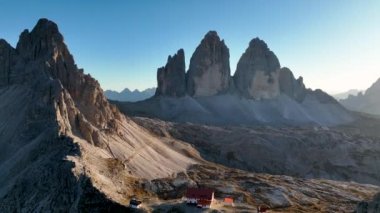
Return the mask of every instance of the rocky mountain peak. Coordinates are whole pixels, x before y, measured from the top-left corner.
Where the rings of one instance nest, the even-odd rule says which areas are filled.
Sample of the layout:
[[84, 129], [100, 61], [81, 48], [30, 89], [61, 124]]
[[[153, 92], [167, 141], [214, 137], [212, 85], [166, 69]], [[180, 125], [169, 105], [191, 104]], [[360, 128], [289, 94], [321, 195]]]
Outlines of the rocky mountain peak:
[[2, 39], [0, 39], [0, 49], [7, 48], [11, 48], [11, 46], [6, 40]]
[[194, 96], [210, 96], [225, 92], [229, 89], [230, 77], [229, 50], [225, 44], [223, 40], [220, 39], [216, 31], [209, 31], [205, 36], [195, 51], [191, 58], [190, 63], [189, 70], [187, 76], [187, 91], [189, 95]]
[[219, 38], [218, 33], [216, 31], [212, 30], [210, 30], [210, 31], [206, 33], [205, 38], [214, 37], [215, 37]]
[[255, 38], [250, 41], [249, 46], [246, 50], [239, 62], [238, 65], [237, 70], [239, 70], [239, 65], [244, 67], [245, 63], [244, 59], [250, 59], [251, 65], [253, 70], [262, 70], [268, 73], [273, 72], [279, 69], [280, 67], [280, 63], [276, 55], [270, 50], [268, 46], [264, 41], [259, 38]]
[[186, 92], [185, 77], [185, 61], [184, 50], [180, 48], [174, 56], [169, 56], [167, 62], [165, 66], [158, 69], [157, 73], [157, 77], [158, 85], [156, 92], [156, 96], [168, 96], [177, 97], [184, 96]]
[[254, 38], [254, 39], [250, 41], [249, 45], [245, 52], [241, 57], [237, 65], [237, 69], [234, 76], [234, 82], [236, 87], [240, 93], [244, 96], [248, 98], [259, 99], [268, 99], [273, 98], [279, 95], [278, 72], [280, 68], [280, 64], [278, 59], [274, 53], [269, 49], [266, 43], [262, 40], [258, 38]]
[[58, 27], [56, 23], [45, 18], [40, 18], [42, 19], [39, 19], [36, 25], [31, 32], [32, 34], [39, 35], [59, 35], [60, 38], [63, 42], [63, 38], [58, 29]]
[[269, 49], [265, 41], [262, 40], [258, 37], [254, 38], [249, 42], [249, 48], [253, 49], [258, 50], [268, 51]]
[[[21, 33], [16, 50], [8, 47], [6, 52], [4, 48], [0, 48], [0, 85], [14, 85], [23, 84], [32, 88], [41, 93], [37, 95], [43, 96], [45, 101], [50, 104], [57, 103], [55, 107], [59, 116], [58, 120], [61, 120], [60, 129], [61, 132], [75, 132], [80, 134], [83, 138], [91, 143], [101, 144], [102, 140], [100, 135], [96, 128], [112, 127], [113, 131], [117, 131], [117, 122], [122, 118], [116, 108], [112, 106], [108, 103], [98, 82], [89, 75], [84, 74], [83, 69], [78, 69], [73, 58], [64, 42], [64, 39], [55, 23], [46, 19], [40, 19], [32, 31], [25, 30]], [[7, 46], [3, 40], [0, 46]]]
[[21, 34], [16, 48], [19, 54], [25, 58], [34, 60], [40, 57], [50, 57], [53, 55], [57, 56], [58, 53], [64, 54], [68, 55], [68, 51], [66, 46], [62, 35], [59, 31], [58, 26], [53, 22], [47, 19], [40, 19], [35, 26], [32, 31], [24, 30]]
[[222, 43], [224, 44], [224, 40], [221, 40], [217, 32], [215, 31], [209, 31], [204, 37], [201, 42], [202, 43], [204, 43], [204, 45], [215, 43], [213, 44]]

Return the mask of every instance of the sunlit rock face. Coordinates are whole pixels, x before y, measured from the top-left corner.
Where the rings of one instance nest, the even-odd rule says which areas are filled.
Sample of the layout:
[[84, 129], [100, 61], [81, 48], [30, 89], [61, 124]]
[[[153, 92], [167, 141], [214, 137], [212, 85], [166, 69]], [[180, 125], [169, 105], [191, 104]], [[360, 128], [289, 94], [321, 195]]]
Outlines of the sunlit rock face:
[[238, 62], [237, 69], [234, 76], [234, 82], [237, 89], [243, 96], [247, 98], [260, 100], [261, 99], [269, 99], [277, 97], [280, 93], [279, 84], [279, 75], [280, 65], [279, 61], [273, 52], [270, 50], [265, 42], [257, 38], [250, 41], [249, 46]]
[[230, 79], [229, 50], [222, 39], [221, 41], [218, 35], [215, 31], [209, 31], [205, 36], [195, 51], [191, 58], [189, 70], [187, 74], [187, 93], [191, 96], [211, 96], [219, 94], [226, 92], [229, 88], [230, 84]]
[[156, 96], [161, 96], [180, 97], [186, 95], [185, 72], [185, 61], [184, 50], [180, 49], [174, 56], [169, 56], [167, 62], [165, 66], [158, 69], [157, 74], [157, 78], [158, 86], [156, 92]]

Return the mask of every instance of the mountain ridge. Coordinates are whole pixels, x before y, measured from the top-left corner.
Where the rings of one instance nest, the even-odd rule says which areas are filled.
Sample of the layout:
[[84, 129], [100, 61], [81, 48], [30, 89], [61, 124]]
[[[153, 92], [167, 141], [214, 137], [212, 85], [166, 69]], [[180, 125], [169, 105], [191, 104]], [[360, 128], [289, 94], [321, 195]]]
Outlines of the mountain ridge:
[[[191, 149], [185, 146], [177, 149], [166, 145], [165, 141], [153, 136], [147, 131], [119, 112], [117, 108], [108, 102], [98, 82], [89, 75], [77, 67], [55, 23], [47, 19], [40, 19], [32, 30], [24, 30], [15, 49], [2, 41], [0, 47], [0, 88], [0, 95], [3, 100], [0, 104], [0, 142], [2, 149], [0, 160], [0, 169], [2, 185], [0, 189], [0, 210], [9, 212], [18, 211], [50, 211], [54, 209], [76, 211], [106, 210], [113, 206], [109, 203], [121, 203], [120, 208], [126, 209], [127, 202], [125, 197], [131, 196], [133, 189], [131, 183], [137, 180], [165, 177], [173, 173], [185, 170], [188, 165], [196, 163], [198, 158], [194, 152], [193, 157], [185, 156], [181, 150], [190, 149], [186, 152], [191, 154]], [[118, 174], [104, 176], [103, 172], [111, 169]], [[117, 181], [120, 177], [125, 181]], [[48, 190], [45, 186], [52, 186]]]
[[336, 125], [353, 121], [354, 117], [331, 96], [319, 89], [312, 90], [305, 87], [302, 76], [296, 79], [290, 69], [281, 66], [277, 57], [263, 40], [255, 38], [250, 41], [248, 47], [239, 60], [236, 72], [231, 77], [229, 62], [229, 49], [215, 31], [210, 31], [204, 37], [191, 57], [189, 69], [186, 73], [184, 52], [181, 48], [173, 57], [169, 56], [166, 66], [158, 69], [157, 74], [158, 86], [154, 97], [134, 103], [114, 102], [126, 115], [155, 117], [170, 121], [204, 123], [223, 125], [236, 124], [246, 125], [261, 123], [273, 124], [277, 123], [290, 124]]
[[342, 99], [341, 98], [340, 103], [350, 110], [362, 112], [376, 115], [380, 115], [380, 95], [379, 97], [380, 91], [380, 78], [375, 82], [367, 89], [363, 92], [360, 92], [356, 95], [349, 95], [346, 99]]
[[153, 88], [149, 88], [142, 90], [135, 89], [132, 91], [128, 88], [126, 88], [119, 92], [117, 91], [112, 90], [108, 90], [104, 91], [105, 95], [106, 95], [107, 99], [117, 101], [123, 101], [134, 102], [143, 100], [147, 99], [151, 97], [155, 94], [156, 88], [157, 87], [151, 87]]

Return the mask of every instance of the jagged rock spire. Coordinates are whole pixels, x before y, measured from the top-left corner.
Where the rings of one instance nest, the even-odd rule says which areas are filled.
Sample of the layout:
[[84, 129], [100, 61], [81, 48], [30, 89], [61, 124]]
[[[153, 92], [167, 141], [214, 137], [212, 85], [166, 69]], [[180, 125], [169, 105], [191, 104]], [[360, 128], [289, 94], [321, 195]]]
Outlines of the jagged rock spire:
[[156, 92], [156, 96], [163, 96], [180, 97], [186, 95], [185, 78], [185, 61], [184, 50], [180, 48], [174, 56], [169, 56], [167, 62], [165, 66], [158, 69], [157, 73], [157, 77], [158, 85]]
[[234, 82], [236, 87], [240, 93], [244, 96], [248, 98], [260, 99], [273, 98], [279, 94], [278, 77], [278, 72], [280, 68], [280, 63], [276, 56], [268, 47], [266, 43], [258, 38], [254, 38], [249, 44], [249, 46], [241, 57], [237, 65], [237, 69], [234, 76]]
[[205, 36], [195, 51], [191, 58], [189, 70], [187, 74], [187, 93], [192, 96], [210, 96], [225, 92], [229, 89], [230, 78], [229, 51], [223, 40], [220, 39], [216, 31], [209, 31]]

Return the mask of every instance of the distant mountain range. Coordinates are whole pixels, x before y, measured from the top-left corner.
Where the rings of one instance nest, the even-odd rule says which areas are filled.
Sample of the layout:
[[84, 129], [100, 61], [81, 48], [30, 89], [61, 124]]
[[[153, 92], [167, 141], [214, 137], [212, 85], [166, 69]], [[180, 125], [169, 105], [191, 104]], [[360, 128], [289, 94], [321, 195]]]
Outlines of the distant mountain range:
[[352, 95], [349, 95], [346, 99], [340, 100], [340, 103], [350, 110], [368, 113], [373, 114], [380, 115], [380, 77], [374, 84], [363, 93], [363, 92], [358, 93], [356, 96]]
[[149, 88], [142, 91], [136, 89], [132, 91], [130, 89], [126, 88], [120, 92], [115, 91], [111, 90], [106, 90], [105, 93], [107, 99], [117, 101], [121, 101], [134, 102], [144, 100], [151, 97], [155, 94], [156, 89], [154, 86], [153, 88]]
[[344, 92], [333, 94], [331, 95], [337, 100], [339, 100], [348, 98], [349, 95], [353, 95], [355, 96], [359, 94], [359, 93], [363, 91], [361, 90], [355, 89], [351, 89], [349, 90]]

